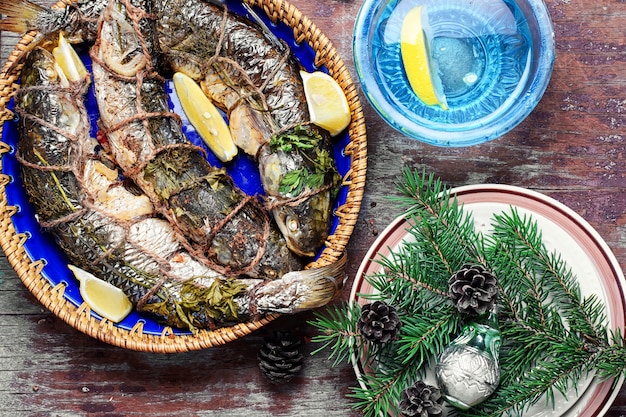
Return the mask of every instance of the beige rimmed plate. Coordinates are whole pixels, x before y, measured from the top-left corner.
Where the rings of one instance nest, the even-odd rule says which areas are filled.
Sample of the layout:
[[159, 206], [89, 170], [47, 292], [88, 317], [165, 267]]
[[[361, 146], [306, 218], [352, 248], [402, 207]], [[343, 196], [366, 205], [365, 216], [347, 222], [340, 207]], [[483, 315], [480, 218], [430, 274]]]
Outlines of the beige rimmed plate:
[[[502, 185], [471, 185], [451, 190], [465, 210], [472, 213], [477, 231], [488, 233], [493, 213], [510, 212], [512, 206], [522, 215], [529, 214], [536, 221], [543, 235], [543, 241], [548, 250], [558, 252], [578, 277], [582, 295], [596, 294], [604, 302], [609, 328], [624, 330], [626, 319], [626, 282], [622, 271], [614, 255], [602, 238], [583, 218], [561, 203], [540, 193], [517, 187]], [[573, 390], [565, 397], [557, 397], [554, 409], [541, 402], [524, 413], [524, 417], [598, 417], [604, 415], [619, 392], [623, 379], [600, 382], [590, 377], [580, 383], [577, 390]], [[407, 230], [411, 224], [403, 217], [398, 217], [385, 229], [370, 248], [357, 272], [349, 299], [362, 305], [368, 302], [362, 295], [371, 294], [374, 290], [365, 278], [382, 270], [379, 260], [389, 255], [411, 237]], [[354, 371], [361, 384], [361, 375], [368, 370], [359, 358], [353, 357]]]

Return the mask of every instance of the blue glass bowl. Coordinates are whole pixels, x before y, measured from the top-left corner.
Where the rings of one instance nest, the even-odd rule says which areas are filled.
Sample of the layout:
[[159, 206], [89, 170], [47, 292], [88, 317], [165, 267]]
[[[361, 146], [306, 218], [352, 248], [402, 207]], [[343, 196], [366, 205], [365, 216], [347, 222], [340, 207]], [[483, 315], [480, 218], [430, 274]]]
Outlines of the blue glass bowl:
[[[554, 64], [555, 46], [552, 23], [544, 0], [477, 0], [470, 2], [463, 0], [365, 0], [357, 16], [353, 39], [354, 59], [358, 77], [367, 98], [381, 117], [393, 127], [409, 137], [432, 145], [448, 147], [473, 145], [492, 140], [508, 132], [526, 118], [538, 103], [548, 86]], [[402, 59], [400, 35], [405, 15], [419, 4], [426, 10], [425, 18], [429, 24], [429, 59], [439, 67], [432, 70], [440, 80], [449, 109], [424, 104], [411, 88]]]

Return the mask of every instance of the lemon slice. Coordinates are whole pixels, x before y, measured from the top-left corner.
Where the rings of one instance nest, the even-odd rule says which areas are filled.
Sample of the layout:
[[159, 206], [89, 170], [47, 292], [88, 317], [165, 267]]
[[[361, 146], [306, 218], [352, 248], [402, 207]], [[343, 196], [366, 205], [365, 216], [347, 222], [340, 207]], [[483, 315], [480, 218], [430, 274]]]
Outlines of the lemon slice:
[[333, 137], [342, 132], [349, 125], [351, 118], [350, 109], [346, 96], [338, 83], [329, 75], [320, 71], [310, 73], [301, 70], [300, 74], [302, 79], [309, 112], [310, 113], [311, 123], [315, 124], [327, 130]]
[[123, 291], [109, 283], [98, 278], [86, 271], [73, 265], [68, 266], [80, 283], [80, 293], [83, 299], [92, 310], [101, 316], [115, 323], [119, 322], [125, 318], [133, 309], [133, 305]]
[[185, 113], [190, 122], [207, 145], [211, 150], [223, 163], [231, 160], [236, 156], [238, 151], [228, 126], [215, 106], [204, 93], [201, 88], [193, 79], [186, 75], [178, 72], [173, 75], [173, 80], [176, 92]]
[[61, 32], [59, 35], [58, 46], [53, 49], [52, 53], [57, 63], [69, 81], [76, 82], [84, 80], [88, 73], [82, 61], [72, 46], [65, 38]]
[[400, 41], [402, 60], [411, 88], [421, 101], [430, 106], [438, 105], [445, 110], [449, 110], [437, 70], [436, 62], [430, 59], [429, 50], [431, 36], [425, 6], [417, 6], [409, 11], [403, 20]]

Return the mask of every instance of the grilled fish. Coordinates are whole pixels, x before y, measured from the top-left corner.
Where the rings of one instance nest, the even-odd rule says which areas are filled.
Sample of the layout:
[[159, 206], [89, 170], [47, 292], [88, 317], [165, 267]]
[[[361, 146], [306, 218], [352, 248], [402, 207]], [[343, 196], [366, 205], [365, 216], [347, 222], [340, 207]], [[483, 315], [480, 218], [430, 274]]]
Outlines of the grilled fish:
[[[205, 92], [216, 104], [228, 112], [231, 131], [238, 146], [252, 156], [259, 157], [262, 148], [265, 161], [273, 150], [267, 147], [272, 138], [288, 133], [298, 126], [308, 124], [309, 116], [298, 63], [288, 49], [260, 26], [219, 6], [203, 0], [164, 0], [154, 2], [152, 11], [157, 17], [157, 32], [163, 59], [171, 71], [182, 72], [200, 82]], [[303, 256], [311, 256], [323, 246], [329, 232], [329, 224], [321, 220], [331, 218], [332, 200], [339, 185], [335, 166], [328, 167], [336, 173], [322, 176], [326, 182], [299, 195], [271, 190], [267, 190], [275, 220], [292, 251]], [[95, 38], [94, 22], [103, 11], [107, 0], [81, 0], [63, 9], [48, 9], [23, 0], [11, 3], [1, 0], [0, 13], [7, 15], [0, 22], [0, 29], [21, 32], [37, 29], [43, 38], [48, 34], [63, 31], [70, 39], [90, 41]], [[294, 164], [300, 155], [289, 155], [283, 150], [270, 159], [281, 159], [281, 174], [292, 178], [305, 170], [311, 164]], [[272, 172], [259, 159], [259, 167], [264, 183], [269, 182], [268, 175], [277, 176], [278, 172]], [[328, 136], [327, 132], [319, 128], [319, 135]], [[283, 172], [289, 166], [293, 172]]]
[[119, 168], [100, 150], [96, 141], [89, 136], [89, 120], [82, 102], [89, 78], [72, 83], [49, 51], [39, 47], [29, 52], [22, 74], [21, 87], [16, 97], [16, 111], [20, 116], [20, 138], [18, 150], [24, 184], [31, 202], [37, 211], [41, 225], [54, 235], [71, 262], [123, 289], [139, 310], [153, 314], [169, 325], [190, 329], [209, 328], [246, 320], [252, 315], [270, 312], [296, 312], [326, 304], [342, 284], [345, 259], [330, 266], [304, 271], [291, 272], [273, 281], [243, 277], [227, 278], [197, 261], [181, 244], [172, 225], [160, 217], [148, 197], [120, 181]]
[[[233, 138], [241, 149], [257, 158], [261, 178], [269, 200], [268, 205], [290, 249], [301, 256], [312, 257], [322, 247], [329, 233], [333, 201], [341, 181], [332, 156], [330, 136], [325, 130], [309, 124], [309, 115], [298, 63], [285, 45], [280, 44], [263, 28], [235, 14], [225, 12], [222, 8], [201, 0], [163, 0], [157, 8], [158, 32], [165, 59], [171, 68], [198, 80], [209, 98], [228, 112]], [[285, 145], [289, 141], [293, 146]]]
[[100, 127], [106, 131], [109, 145], [115, 160], [127, 177], [132, 179], [151, 199], [162, 214], [180, 230], [180, 238], [187, 240], [187, 247], [200, 259], [206, 259], [209, 266], [227, 275], [247, 275], [257, 278], [278, 278], [288, 271], [302, 269], [303, 263], [288, 248], [285, 241], [255, 198], [249, 198], [234, 186], [224, 171], [211, 166], [200, 151], [190, 144], [184, 135], [175, 114], [169, 110], [162, 77], [156, 72], [159, 54], [154, 20], [149, 17], [149, 10], [134, 6], [128, 1], [112, 1], [103, 12], [99, 35], [91, 51], [95, 89], [100, 115]]

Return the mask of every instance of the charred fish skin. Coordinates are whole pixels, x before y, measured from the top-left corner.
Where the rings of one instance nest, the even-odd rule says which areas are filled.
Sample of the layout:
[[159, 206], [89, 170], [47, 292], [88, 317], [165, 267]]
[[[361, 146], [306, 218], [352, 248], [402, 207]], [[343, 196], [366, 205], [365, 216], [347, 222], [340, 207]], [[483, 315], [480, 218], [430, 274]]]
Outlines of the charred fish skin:
[[[92, 49], [94, 81], [100, 114], [100, 121], [105, 130], [115, 159], [127, 176], [131, 178], [176, 225], [199, 256], [203, 256], [226, 274], [235, 275], [245, 274], [250, 276], [274, 279], [291, 270], [302, 268], [302, 262], [289, 251], [284, 240], [278, 237], [279, 232], [266, 219], [262, 207], [235, 187], [223, 171], [212, 167], [198, 150], [188, 142], [168, 105], [162, 78], [154, 72], [158, 46], [153, 36], [156, 32], [153, 21], [141, 9], [126, 2], [113, 1], [105, 10], [97, 41]], [[137, 34], [132, 20], [127, 20], [128, 7], [139, 19], [141, 31]]]
[[[49, 51], [36, 47], [29, 55], [22, 73], [22, 87], [16, 99], [16, 111], [19, 116], [19, 127], [21, 134], [18, 149], [18, 154], [22, 162], [22, 175], [24, 187], [30, 196], [30, 201], [43, 222], [50, 222], [73, 213], [80, 205], [74, 191], [79, 187], [75, 176], [68, 167], [71, 154], [77, 152], [69, 136], [60, 132], [67, 131], [71, 135], [76, 135], [81, 127], [80, 112], [74, 97], [79, 92], [71, 90], [69, 84], [54, 66], [54, 59]], [[28, 166], [41, 168], [34, 169]]]
[[[223, 7], [200, 0], [165, 0], [158, 3], [156, 10], [160, 42], [169, 63], [174, 70], [183, 72], [197, 80], [204, 80], [207, 87], [215, 90], [214, 99], [229, 109], [249, 98], [252, 105], [261, 106], [260, 110], [268, 110], [275, 124], [272, 128], [280, 129], [309, 120], [308, 109], [299, 73], [300, 66], [287, 48], [278, 48], [275, 42], [255, 23], [243, 17], [229, 12]], [[217, 91], [218, 86], [224, 87], [225, 91]]]
[[[79, 180], [76, 175], [80, 168], [77, 156], [80, 147], [79, 140], [90, 140], [85, 135], [87, 128], [81, 121], [85, 115], [80, 106], [81, 95], [77, 92], [71, 95], [70, 88], [59, 69], [51, 53], [41, 48], [36, 48], [28, 54], [21, 75], [21, 87], [16, 99], [16, 110], [20, 116], [18, 153], [22, 163], [22, 177], [25, 189], [43, 227], [52, 233], [70, 260], [82, 266], [93, 265], [103, 253], [90, 253], [92, 248], [106, 247], [112, 240], [111, 232], [94, 213], [85, 211], [82, 202], [84, 198]], [[98, 274], [102, 271], [94, 267], [90, 272]], [[131, 295], [137, 291], [127, 289], [126, 293]]]
[[[132, 298], [141, 297], [141, 292], [148, 292], [143, 286], [133, 286], [124, 274], [124, 269], [115, 259], [120, 258], [118, 236], [122, 231], [118, 228], [111, 228], [111, 222], [83, 206], [84, 195], [77, 174], [80, 170], [80, 140], [89, 141], [87, 126], [81, 123], [86, 117], [79, 101], [82, 97], [79, 86], [72, 90], [63, 76], [50, 52], [41, 48], [36, 48], [28, 54], [21, 75], [21, 87], [16, 99], [16, 110], [20, 116], [18, 151], [22, 164], [22, 176], [25, 189], [43, 227], [53, 234], [69, 260], [99, 276], [124, 276], [124, 280], [112, 279]], [[103, 274], [104, 269], [96, 266], [108, 257], [108, 262], [116, 262], [113, 275]], [[110, 250], [102, 248], [115, 248]]]
[[[302, 269], [304, 262], [290, 251], [285, 240], [255, 198], [249, 199], [242, 196], [242, 192], [233, 185], [229, 177], [221, 170], [213, 174], [210, 187], [196, 184], [186, 187], [169, 198], [170, 207], [183, 207], [185, 210], [176, 210], [178, 223], [184, 225], [187, 237], [196, 232], [196, 242], [206, 257], [218, 264], [229, 268], [228, 275], [242, 271], [247, 275], [256, 278], [276, 279], [288, 272]], [[253, 270], [247, 267], [256, 262]], [[257, 258], [260, 251], [261, 257]]]

